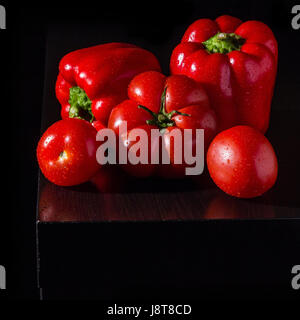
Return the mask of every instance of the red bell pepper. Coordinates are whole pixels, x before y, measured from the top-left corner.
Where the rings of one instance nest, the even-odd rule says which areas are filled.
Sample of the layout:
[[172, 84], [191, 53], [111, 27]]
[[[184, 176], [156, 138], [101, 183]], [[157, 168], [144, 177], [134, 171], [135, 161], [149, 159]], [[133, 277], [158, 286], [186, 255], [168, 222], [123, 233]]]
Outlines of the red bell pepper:
[[127, 88], [130, 81], [135, 75], [148, 70], [153, 70], [160, 71], [160, 66], [158, 61], [154, 55], [148, 51], [133, 45], [124, 43], [108, 43], [78, 50], [69, 53], [62, 58], [59, 65], [59, 73], [56, 84], [56, 95], [62, 107], [61, 112], [62, 118], [83, 118], [91, 122], [95, 119], [100, 121], [106, 126], [111, 109], [127, 97]]
[[[214, 111], [210, 106], [208, 97], [202, 86], [192, 79], [183, 75], [174, 75], [167, 77], [158, 72], [153, 71], [149, 71], [140, 74], [133, 78], [128, 87], [128, 99], [124, 101], [113, 109], [109, 118], [108, 127], [116, 132], [120, 137], [129, 150], [136, 142], [134, 138], [129, 138], [131, 130], [136, 129], [143, 129], [146, 133], [150, 142], [152, 129], [159, 129], [163, 134], [163, 141], [162, 146], [157, 142], [148, 143], [148, 164], [127, 164], [122, 167], [128, 172], [134, 176], [143, 177], [157, 175], [167, 177], [181, 177], [185, 175], [185, 169], [188, 165], [184, 161], [180, 164], [175, 163], [174, 158], [175, 148], [179, 147], [171, 141], [169, 133], [176, 128], [182, 129], [192, 129], [193, 135], [189, 142], [194, 154], [196, 141], [195, 136], [195, 129], [204, 129], [204, 146], [208, 147], [210, 142], [217, 132], [216, 116]], [[151, 163], [151, 156], [160, 152], [163, 146], [168, 153], [170, 158], [170, 165], [155, 164]], [[126, 123], [127, 131], [125, 135], [120, 133], [120, 126]], [[180, 151], [178, 152], [184, 152], [184, 147]]]
[[277, 69], [278, 49], [276, 40], [270, 28], [261, 22], [257, 21], [248, 21], [243, 23], [239, 19], [224, 15], [215, 20], [203, 19], [198, 20], [189, 26], [184, 35], [181, 42], [173, 51], [170, 64], [171, 74], [184, 74], [201, 83], [207, 91], [211, 100], [212, 106], [215, 110], [218, 118], [219, 130], [223, 130], [239, 124], [252, 126], [265, 133], [269, 125], [270, 109]]

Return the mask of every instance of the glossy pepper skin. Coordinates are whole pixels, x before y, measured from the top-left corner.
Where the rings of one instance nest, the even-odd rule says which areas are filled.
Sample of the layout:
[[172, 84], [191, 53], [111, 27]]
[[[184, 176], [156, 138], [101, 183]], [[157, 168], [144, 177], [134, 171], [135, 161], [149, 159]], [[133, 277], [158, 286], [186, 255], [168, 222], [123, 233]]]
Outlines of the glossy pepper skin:
[[171, 57], [170, 68], [172, 74], [184, 74], [201, 83], [208, 92], [212, 105], [217, 114], [220, 131], [236, 125], [249, 125], [265, 133], [269, 125], [270, 109], [277, 69], [278, 51], [277, 42], [270, 28], [261, 22], [257, 21], [251, 21], [243, 22], [237, 18], [225, 15], [218, 18], [214, 21], [209, 19], [201, 19], [196, 21], [188, 27], [180, 43], [174, 50]]
[[61, 112], [62, 119], [70, 118], [83, 118], [91, 122], [96, 119], [106, 125], [111, 109], [127, 97], [127, 87], [131, 79], [136, 75], [142, 72], [150, 70], [160, 71], [160, 66], [158, 61], [154, 55], [148, 51], [131, 44], [123, 43], [108, 43], [74, 51], [69, 53], [62, 58], [59, 64], [59, 72], [56, 83], [56, 95], [62, 107]]

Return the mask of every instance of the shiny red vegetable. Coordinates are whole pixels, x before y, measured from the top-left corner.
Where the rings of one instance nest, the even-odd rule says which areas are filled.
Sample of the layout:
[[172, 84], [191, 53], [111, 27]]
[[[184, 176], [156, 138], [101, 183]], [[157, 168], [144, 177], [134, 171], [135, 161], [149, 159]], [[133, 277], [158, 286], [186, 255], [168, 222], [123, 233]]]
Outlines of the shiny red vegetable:
[[[174, 151], [177, 145], [170, 140], [169, 135], [175, 128], [184, 129], [192, 129], [194, 133], [189, 142], [194, 150], [195, 144], [195, 129], [204, 129], [204, 145], [207, 147], [217, 131], [216, 117], [214, 111], [210, 108], [210, 104], [206, 93], [202, 86], [193, 80], [183, 75], [175, 75], [167, 77], [160, 73], [154, 71], [150, 71], [139, 74], [131, 81], [128, 88], [128, 94], [129, 98], [114, 108], [111, 113], [109, 120], [108, 127], [112, 129], [118, 134], [120, 126], [126, 122], [128, 132], [124, 142], [130, 150], [136, 140], [128, 138], [131, 130], [139, 128], [144, 130], [148, 136], [148, 141], [151, 141], [151, 129], [160, 129], [163, 134], [163, 144], [170, 156], [171, 164], [170, 166], [155, 164], [150, 164], [151, 159], [151, 155], [159, 153], [159, 144], [149, 143], [148, 158], [149, 164], [129, 164], [123, 167], [134, 176], [144, 177], [156, 174], [168, 177], [182, 177], [185, 173], [184, 168], [188, 166], [184, 161], [180, 164], [175, 164], [174, 157]], [[182, 148], [181, 153], [185, 150]]]
[[96, 159], [96, 151], [99, 145], [96, 139], [97, 130], [86, 121], [78, 119], [64, 119], [56, 122], [47, 129], [39, 141], [37, 149], [37, 157], [40, 169], [46, 178], [50, 181], [58, 185], [65, 186], [70, 186], [80, 184], [87, 181], [96, 174], [100, 167]]
[[108, 43], [78, 50], [69, 53], [62, 58], [59, 65], [59, 74], [56, 83], [56, 95], [62, 107], [61, 112], [62, 119], [71, 118], [79, 118], [87, 120], [91, 122], [95, 119], [100, 121], [106, 126], [111, 109], [126, 98], [127, 94], [127, 88], [130, 81], [135, 75], [148, 70], [153, 70], [160, 71], [160, 66], [155, 56], [148, 51], [133, 45], [124, 43]]
[[207, 157], [207, 165], [211, 177], [218, 187], [230, 195], [241, 198], [253, 198], [261, 195], [271, 188], [276, 183], [278, 168], [277, 158], [272, 146], [266, 137], [256, 129], [248, 126], [236, 126], [218, 134], [212, 142], [208, 150]]
[[201, 19], [196, 21], [188, 27], [180, 43], [173, 51], [170, 64], [171, 74], [184, 74], [201, 83], [208, 92], [213, 107], [217, 114], [220, 131], [236, 125], [249, 125], [265, 133], [269, 125], [270, 109], [276, 75], [278, 54], [277, 42], [270, 28], [261, 22], [257, 21], [251, 21], [243, 22], [236, 18], [224, 15], [214, 21], [209, 19]]

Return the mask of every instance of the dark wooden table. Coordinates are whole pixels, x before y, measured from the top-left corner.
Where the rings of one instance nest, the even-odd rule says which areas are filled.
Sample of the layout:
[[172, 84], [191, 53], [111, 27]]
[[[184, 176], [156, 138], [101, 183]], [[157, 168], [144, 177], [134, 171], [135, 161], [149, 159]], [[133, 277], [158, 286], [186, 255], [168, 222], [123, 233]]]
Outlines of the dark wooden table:
[[[267, 135], [274, 147], [279, 159], [279, 175], [275, 186], [263, 196], [249, 200], [236, 199], [225, 194], [214, 185], [206, 173], [197, 179], [174, 181], [152, 179], [128, 180], [128, 188], [118, 192], [100, 192], [90, 184], [69, 188], [55, 186], [40, 176], [37, 220], [40, 287], [44, 298], [128, 298], [160, 296], [165, 297], [223, 297], [266, 297], [283, 294], [295, 294], [290, 286], [291, 267], [299, 262], [300, 243], [299, 239], [300, 197], [298, 180], [300, 159], [299, 138], [298, 132], [300, 112], [290, 109], [284, 112], [273, 107], [270, 125]], [[100, 34], [90, 34], [88, 39], [78, 38], [68, 30], [63, 31], [69, 35], [59, 35], [56, 28], [49, 30], [42, 126], [42, 131], [59, 118], [60, 107], [55, 97], [54, 88], [59, 60], [67, 51], [106, 40]], [[112, 35], [112, 40], [117, 40], [123, 35]]]

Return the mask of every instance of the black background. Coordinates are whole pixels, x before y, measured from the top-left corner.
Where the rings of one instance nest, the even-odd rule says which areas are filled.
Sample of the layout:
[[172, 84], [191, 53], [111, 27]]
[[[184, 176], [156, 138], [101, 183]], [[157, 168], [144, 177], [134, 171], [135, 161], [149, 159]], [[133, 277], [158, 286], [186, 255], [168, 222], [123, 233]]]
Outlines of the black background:
[[[7, 203], [10, 210], [2, 209], [3, 217], [10, 215], [11, 225], [9, 236], [2, 241], [9, 249], [7, 256], [1, 256], [0, 264], [6, 264], [8, 271], [8, 293], [11, 298], [24, 298], [35, 299], [39, 297], [36, 287], [35, 252], [35, 221], [37, 178], [38, 168], [35, 155], [35, 150], [40, 134], [40, 123], [43, 92], [47, 30], [49, 25], [67, 26], [72, 24], [83, 25], [112, 24], [124, 30], [124, 37], [119, 41], [144, 43], [144, 47], [154, 52], [160, 60], [164, 72], [168, 74], [168, 61], [172, 49], [179, 41], [188, 25], [198, 18], [214, 18], [223, 14], [230, 14], [245, 20], [261, 20], [271, 27], [279, 41], [279, 64], [277, 88], [284, 91], [274, 97], [278, 101], [276, 108], [300, 108], [294, 101], [299, 101], [295, 87], [299, 84], [300, 64], [299, 60], [300, 38], [300, 30], [296, 31], [291, 28], [291, 9], [298, 1], [233, 1], [195, 1], [160, 1], [118, 2], [112, 1], [69, 3], [61, 1], [57, 4], [30, 4], [28, 1], [24, 4], [15, 5], [2, 3], [7, 9], [7, 30], [0, 30], [2, 49], [1, 67], [7, 74], [2, 73], [2, 93], [7, 96], [8, 103], [2, 103], [2, 142], [8, 142], [2, 157], [9, 165], [2, 168], [9, 168], [12, 164], [11, 170], [4, 170], [8, 175], [4, 184], [10, 196], [2, 202]], [[160, 46], [168, 44], [170, 51], [160, 50]]]

